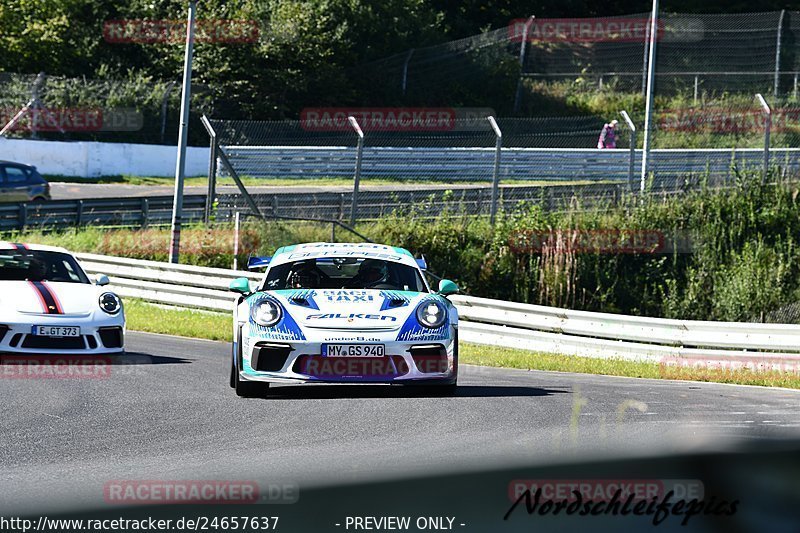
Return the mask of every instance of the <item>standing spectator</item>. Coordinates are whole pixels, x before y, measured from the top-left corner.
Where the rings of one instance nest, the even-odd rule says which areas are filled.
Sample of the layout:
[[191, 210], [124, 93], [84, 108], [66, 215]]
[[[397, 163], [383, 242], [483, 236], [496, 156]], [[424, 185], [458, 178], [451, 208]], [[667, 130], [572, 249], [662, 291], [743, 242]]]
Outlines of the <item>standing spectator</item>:
[[619, 122], [615, 119], [609, 123], [605, 124], [601, 131], [597, 146], [598, 149], [611, 149], [616, 148], [616, 127]]

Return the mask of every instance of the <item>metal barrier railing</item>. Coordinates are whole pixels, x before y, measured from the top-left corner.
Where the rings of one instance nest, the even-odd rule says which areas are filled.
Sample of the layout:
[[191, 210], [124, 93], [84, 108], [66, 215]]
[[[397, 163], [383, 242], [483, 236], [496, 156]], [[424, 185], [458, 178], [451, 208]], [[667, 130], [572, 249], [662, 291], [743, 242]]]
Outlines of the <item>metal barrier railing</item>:
[[[459, 312], [459, 335], [461, 340], [475, 343], [591, 357], [665, 361], [723, 361], [729, 363], [779, 366], [800, 363], [800, 326], [780, 324], [734, 323], [676, 320], [587, 312], [456, 295], [451, 297]], [[253, 282], [259, 281], [263, 275], [240, 271], [199, 267], [79, 253], [78, 258], [86, 271], [92, 274], [107, 274], [113, 287], [121, 296], [181, 307], [231, 312], [237, 298], [226, 290], [228, 282], [238, 277], [246, 277]]]

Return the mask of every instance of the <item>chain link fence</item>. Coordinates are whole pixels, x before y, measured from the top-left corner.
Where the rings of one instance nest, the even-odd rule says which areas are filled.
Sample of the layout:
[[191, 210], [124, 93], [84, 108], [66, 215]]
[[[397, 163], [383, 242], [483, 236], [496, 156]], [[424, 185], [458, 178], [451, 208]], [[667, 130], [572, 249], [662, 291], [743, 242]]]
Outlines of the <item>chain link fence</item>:
[[[402, 98], [404, 102], [432, 105], [456, 85], [461, 96], [474, 97], [491, 93], [493, 105], [502, 113], [534, 114], [541, 101], [535, 97], [542, 83], [562, 85], [572, 90], [603, 90], [634, 94], [645, 93], [647, 68], [648, 12], [622, 16], [582, 19], [522, 19], [514, 21], [508, 26], [456, 41], [419, 49], [412, 49], [359, 67], [353, 72], [371, 80], [375, 93], [384, 100]], [[696, 101], [706, 95], [735, 92], [750, 95], [758, 92], [778, 98], [798, 99], [798, 75], [800, 71], [800, 10], [779, 12], [728, 14], [661, 14], [658, 25], [656, 66], [657, 94], [666, 97], [683, 95]]]
[[[529, 203], [537, 203], [547, 210], [562, 210], [578, 201], [585, 205], [617, 201], [625, 194], [647, 190], [665, 193], [680, 192], [701, 182], [717, 187], [734, 183], [739, 172], [750, 170], [763, 171], [766, 127], [760, 109], [738, 110], [738, 115], [727, 110], [719, 116], [681, 117], [663, 127], [689, 129], [693, 135], [711, 134], [721, 120], [743, 121], [736, 149], [659, 149], [651, 151], [651, 178], [642, 184], [639, 173], [642, 154], [637, 148], [636, 133], [626, 127], [624, 121], [618, 126], [616, 149], [597, 149], [598, 136], [605, 124], [600, 117], [514, 118], [475, 117], [429, 124], [424, 131], [390, 131], [385, 120], [375, 121], [375, 110], [358, 118], [352, 114], [323, 128], [308, 121], [259, 122], [211, 120], [207, 122], [217, 157], [212, 159], [211, 196], [217, 175], [263, 186], [249, 200], [244, 186], [241, 195], [218, 196], [218, 212], [227, 216], [241, 208], [276, 216], [304, 216], [352, 223], [398, 212], [412, 212], [435, 215], [445, 210], [494, 216], [498, 211], [510, 211]], [[786, 175], [800, 171], [800, 149], [772, 149], [769, 166]], [[796, 113], [794, 108], [773, 109], [774, 116]]]
[[[180, 104], [180, 85], [178, 81], [159, 81], [141, 77], [108, 80], [53, 76], [42, 73], [35, 75], [0, 73], [0, 129], [17, 119], [3, 134], [8, 138], [26, 138], [47, 140], [119, 142], [153, 144], [173, 144], [177, 141]], [[199, 126], [199, 120], [203, 113], [213, 113], [215, 101], [207, 87], [201, 84], [192, 84], [191, 121]], [[200, 127], [191, 129], [190, 144], [207, 144], [205, 132]]]

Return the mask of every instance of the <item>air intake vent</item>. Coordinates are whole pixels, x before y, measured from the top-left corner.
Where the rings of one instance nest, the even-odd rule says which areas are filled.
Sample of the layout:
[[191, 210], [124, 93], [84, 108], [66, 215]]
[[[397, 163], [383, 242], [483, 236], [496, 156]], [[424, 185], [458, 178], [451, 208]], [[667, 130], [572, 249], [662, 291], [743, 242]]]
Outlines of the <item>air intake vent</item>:
[[251, 359], [251, 366], [258, 371], [278, 371], [282, 369], [292, 349], [289, 345], [258, 343], [256, 346]]
[[123, 336], [121, 327], [108, 327], [99, 329], [99, 336], [105, 348], [121, 348], [123, 344]]

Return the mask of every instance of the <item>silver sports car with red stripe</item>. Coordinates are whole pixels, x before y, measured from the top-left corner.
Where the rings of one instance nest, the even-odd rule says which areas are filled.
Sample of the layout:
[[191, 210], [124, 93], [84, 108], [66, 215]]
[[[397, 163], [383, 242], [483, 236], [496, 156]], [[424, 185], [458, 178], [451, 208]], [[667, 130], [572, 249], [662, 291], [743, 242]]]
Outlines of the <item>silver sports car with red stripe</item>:
[[109, 281], [105, 275], [91, 281], [74, 256], [65, 249], [47, 246], [10, 243], [0, 241], [0, 353], [51, 354], [116, 354], [124, 351], [125, 319], [122, 303], [119, 297], [105, 287]]

